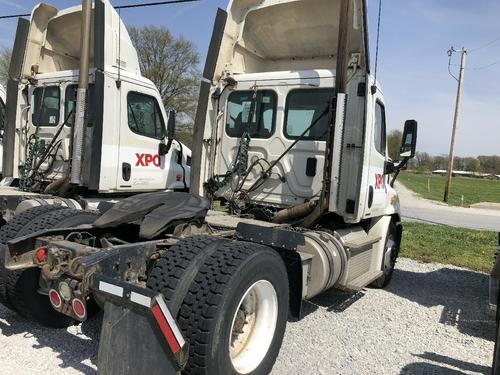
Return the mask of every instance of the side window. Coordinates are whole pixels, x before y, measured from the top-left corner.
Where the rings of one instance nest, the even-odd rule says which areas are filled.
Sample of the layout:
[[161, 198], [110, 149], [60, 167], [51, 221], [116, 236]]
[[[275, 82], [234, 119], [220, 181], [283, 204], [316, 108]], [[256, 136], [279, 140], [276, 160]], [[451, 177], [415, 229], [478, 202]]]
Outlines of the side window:
[[385, 108], [381, 103], [377, 101], [375, 111], [375, 120], [374, 137], [375, 147], [377, 151], [381, 154], [385, 156], [386, 150], [386, 125]]
[[60, 116], [60, 90], [58, 86], [49, 86], [45, 87], [39, 87], [34, 90], [34, 108], [32, 118], [32, 123], [36, 126], [56, 126], [59, 124]]
[[162, 139], [164, 136], [164, 124], [160, 108], [157, 100], [153, 97], [135, 92], [130, 92], [127, 97], [128, 117], [128, 124], [130, 129], [135, 133], [151, 138]]
[[285, 120], [284, 133], [287, 138], [296, 139], [300, 137], [315, 121], [317, 123], [304, 135], [303, 139], [308, 140], [326, 140], [329, 118], [327, 111], [330, 105], [330, 100], [334, 93], [332, 89], [306, 89], [302, 90], [295, 90], [290, 92], [287, 98]]
[[4, 103], [2, 99], [0, 99], [0, 130], [3, 130], [5, 125], [5, 112], [6, 108]]
[[[70, 114], [71, 111], [73, 111], [76, 103], [77, 95], [77, 91], [78, 85], [75, 84], [67, 86], [65, 94], [65, 101], [64, 120], [66, 120]], [[95, 110], [95, 86], [92, 84], [90, 84], [87, 94], [87, 107], [86, 122], [87, 126], [93, 126]], [[72, 116], [68, 119], [67, 126], [73, 126], [74, 113], [72, 113]]]
[[[258, 91], [254, 100], [254, 91], [241, 91], [230, 93], [228, 100], [228, 107], [226, 125], [226, 131], [229, 136], [234, 137], [240, 137], [247, 131], [252, 138], [270, 138], [273, 133], [275, 128], [277, 95], [274, 91], [265, 90], [267, 91]], [[253, 117], [249, 118], [253, 111]]]

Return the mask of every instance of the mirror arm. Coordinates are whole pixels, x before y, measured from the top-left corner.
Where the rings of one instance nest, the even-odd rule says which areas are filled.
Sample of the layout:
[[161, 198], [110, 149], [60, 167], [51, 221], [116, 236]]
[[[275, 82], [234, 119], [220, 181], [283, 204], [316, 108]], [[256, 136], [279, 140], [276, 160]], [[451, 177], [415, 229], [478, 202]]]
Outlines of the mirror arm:
[[404, 169], [408, 163], [408, 161], [412, 158], [406, 157], [405, 157], [401, 163], [396, 167], [394, 176], [393, 177], [390, 183], [390, 187], [394, 187], [394, 184], [402, 169]]

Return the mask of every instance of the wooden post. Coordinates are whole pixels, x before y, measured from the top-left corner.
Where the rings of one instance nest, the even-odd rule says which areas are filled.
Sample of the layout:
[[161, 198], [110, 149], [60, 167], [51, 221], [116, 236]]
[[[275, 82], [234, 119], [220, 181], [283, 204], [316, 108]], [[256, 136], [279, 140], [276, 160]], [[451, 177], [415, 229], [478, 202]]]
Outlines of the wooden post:
[[445, 189], [444, 198], [444, 202], [448, 202], [451, 189], [451, 185], [454, 159], [455, 155], [455, 144], [456, 130], [459, 124], [460, 110], [461, 99], [462, 93], [462, 89], [464, 77], [464, 73], [466, 61], [467, 51], [465, 48], [462, 48], [461, 55], [461, 63], [456, 102], [454, 121], [452, 133], [452, 137], [451, 141], [449, 158], [447, 176], [447, 181]]

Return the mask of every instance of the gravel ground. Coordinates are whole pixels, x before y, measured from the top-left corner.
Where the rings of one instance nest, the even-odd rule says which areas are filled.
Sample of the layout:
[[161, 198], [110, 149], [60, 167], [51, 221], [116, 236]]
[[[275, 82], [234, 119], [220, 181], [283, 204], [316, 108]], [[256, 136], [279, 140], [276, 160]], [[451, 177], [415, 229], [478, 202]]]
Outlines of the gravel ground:
[[[332, 291], [313, 300], [304, 307], [305, 318], [298, 322], [289, 323], [282, 349], [272, 375], [317, 374], [429, 374], [449, 375], [464, 374], [488, 374], [493, 350], [494, 323], [492, 315], [487, 308], [488, 275], [448, 266], [418, 263], [407, 259], [401, 259], [391, 285], [386, 291], [369, 289], [355, 295]], [[47, 330], [24, 320], [0, 306], [0, 374], [94, 374], [96, 370], [97, 346], [100, 324], [99, 319], [94, 319], [83, 325], [64, 330]]]

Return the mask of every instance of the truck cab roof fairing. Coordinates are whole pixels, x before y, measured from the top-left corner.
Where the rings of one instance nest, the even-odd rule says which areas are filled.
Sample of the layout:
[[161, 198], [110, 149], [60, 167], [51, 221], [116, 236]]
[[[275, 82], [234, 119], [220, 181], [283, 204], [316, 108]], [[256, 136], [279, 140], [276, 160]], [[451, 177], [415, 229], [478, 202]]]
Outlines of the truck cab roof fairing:
[[[335, 69], [338, 43], [340, 0], [231, 0], [228, 9], [228, 18], [214, 79], [216, 81], [226, 72], [238, 74], [290, 70], [326, 69]], [[365, 0], [351, 0], [349, 30], [350, 59], [358, 53], [358, 66], [366, 70], [368, 45], [366, 35]]]
[[[81, 6], [72, 7], [61, 11], [47, 4], [39, 4], [33, 11], [31, 16], [29, 33], [22, 70], [22, 77], [31, 77], [36, 73], [42, 74], [79, 69], [81, 24]], [[104, 54], [104, 67], [107, 71], [121, 63], [121, 69], [136, 74], [141, 74], [137, 55], [125, 26], [108, 0], [95, 0], [103, 4], [104, 16], [104, 30], [99, 30], [94, 34], [94, 27], [91, 34], [91, 46], [95, 44], [95, 37], [108, 39], [102, 44], [108, 46]], [[90, 68], [95, 68], [94, 57], [94, 48], [91, 47]], [[94, 24], [95, 10], [93, 6], [92, 13], [92, 24]], [[120, 49], [120, 56], [117, 54]]]

